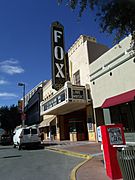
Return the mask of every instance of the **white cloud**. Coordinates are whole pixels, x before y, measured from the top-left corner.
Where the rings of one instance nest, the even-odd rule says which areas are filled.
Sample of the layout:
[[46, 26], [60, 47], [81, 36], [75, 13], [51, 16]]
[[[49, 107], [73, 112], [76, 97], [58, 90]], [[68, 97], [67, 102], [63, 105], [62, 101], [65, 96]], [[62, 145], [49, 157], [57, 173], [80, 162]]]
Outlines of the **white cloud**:
[[8, 59], [10, 60], [1, 61], [0, 64], [0, 71], [11, 75], [15, 74], [19, 74], [24, 72], [24, 69], [17, 64], [19, 64], [18, 60], [12, 59]]
[[8, 65], [5, 65], [1, 66], [2, 73], [3, 72], [4, 72], [11, 75], [15, 74], [19, 74], [24, 72], [24, 69], [20, 67], [16, 66]]
[[11, 58], [7, 60], [5, 60], [0, 62], [0, 65], [15, 64], [18, 64], [19, 63], [18, 60]]
[[10, 98], [11, 96], [11, 98], [16, 97], [18, 97], [16, 94], [12, 93], [3, 92], [2, 94], [0, 91], [0, 97], [4, 97], [8, 98], [6, 97]]
[[8, 82], [4, 80], [0, 79], [0, 85], [7, 84]]

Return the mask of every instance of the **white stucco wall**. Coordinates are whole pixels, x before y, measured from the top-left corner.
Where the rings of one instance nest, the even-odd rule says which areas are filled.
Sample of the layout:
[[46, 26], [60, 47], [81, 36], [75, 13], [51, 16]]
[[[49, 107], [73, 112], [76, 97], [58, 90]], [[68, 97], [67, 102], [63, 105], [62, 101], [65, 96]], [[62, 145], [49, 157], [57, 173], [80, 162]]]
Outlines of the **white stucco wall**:
[[90, 37], [81, 35], [69, 50], [68, 52], [69, 62], [69, 70], [71, 82], [74, 84], [74, 79], [73, 75], [79, 70], [80, 70], [80, 85], [86, 86], [85, 85], [90, 83], [89, 68], [89, 63], [90, 63], [96, 59], [93, 58], [98, 57], [100, 56], [98, 55], [104, 54], [102, 53], [106, 51], [109, 49], [105, 46], [97, 43], [95, 38]]
[[43, 100], [47, 99], [57, 92], [56, 90], [52, 88], [52, 80], [49, 80], [47, 84], [43, 87]]
[[[135, 66], [133, 54], [133, 50], [129, 50], [131, 49], [131, 36], [128, 36], [118, 44], [111, 49], [91, 64], [90, 65], [90, 78], [91, 80], [90, 84], [94, 108], [101, 107], [101, 106], [106, 99], [125, 92], [135, 89]], [[110, 71], [112, 74], [112, 76], [110, 76]]]
[[74, 52], [71, 56], [69, 54], [69, 63], [70, 75], [71, 81], [74, 85], [74, 81], [73, 74], [76, 73], [79, 69], [80, 71], [80, 85], [85, 85], [85, 84], [90, 82], [89, 73], [89, 68], [87, 47], [86, 41], [80, 45]]

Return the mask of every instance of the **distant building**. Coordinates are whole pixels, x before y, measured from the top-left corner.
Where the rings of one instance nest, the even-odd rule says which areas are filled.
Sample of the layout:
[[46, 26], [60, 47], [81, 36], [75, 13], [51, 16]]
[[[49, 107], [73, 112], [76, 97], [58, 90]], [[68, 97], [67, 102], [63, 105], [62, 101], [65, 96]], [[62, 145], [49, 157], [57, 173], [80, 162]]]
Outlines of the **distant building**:
[[25, 110], [26, 118], [25, 123], [26, 125], [30, 125], [39, 124], [42, 120], [40, 116], [40, 102], [42, 101], [43, 97], [43, 93], [42, 91], [43, 87], [47, 82], [48, 81], [44, 81], [42, 82], [41, 82], [37, 85], [30, 91], [25, 95]]

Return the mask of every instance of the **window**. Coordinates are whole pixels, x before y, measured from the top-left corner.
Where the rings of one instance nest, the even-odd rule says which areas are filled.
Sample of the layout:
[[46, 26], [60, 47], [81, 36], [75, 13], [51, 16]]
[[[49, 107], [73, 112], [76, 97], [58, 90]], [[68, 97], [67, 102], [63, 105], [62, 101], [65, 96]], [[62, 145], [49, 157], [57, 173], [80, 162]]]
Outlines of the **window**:
[[76, 73], [75, 72], [73, 76], [74, 78], [74, 84], [76, 85], [80, 85], [80, 70], [79, 69]]
[[37, 129], [31, 129], [31, 134], [37, 134]]
[[30, 134], [30, 129], [24, 129], [23, 132], [24, 130], [24, 135]]
[[74, 132], [83, 133], [84, 131], [83, 122], [79, 120], [73, 119], [75, 120], [69, 121], [69, 128], [70, 132]]
[[135, 106], [135, 102], [133, 102], [135, 101], [123, 104], [116, 106], [110, 108], [111, 115], [111, 119], [112, 123], [122, 123], [124, 127], [124, 131], [127, 132], [135, 132], [135, 111], [134, 113]]

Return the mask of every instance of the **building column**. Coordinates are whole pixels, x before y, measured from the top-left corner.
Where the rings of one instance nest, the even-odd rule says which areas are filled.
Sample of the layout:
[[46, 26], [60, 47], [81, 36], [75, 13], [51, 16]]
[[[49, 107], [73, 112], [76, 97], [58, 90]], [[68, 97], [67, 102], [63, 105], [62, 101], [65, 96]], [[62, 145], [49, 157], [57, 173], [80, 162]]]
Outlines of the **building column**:
[[70, 132], [70, 141], [77, 141], [77, 132]]
[[59, 116], [56, 116], [56, 140], [59, 140], [60, 142], [60, 133], [59, 120]]
[[48, 139], [47, 134], [47, 128], [46, 126], [43, 130], [44, 136], [44, 140], [47, 140]]
[[88, 140], [91, 141], [96, 141], [95, 129], [95, 125], [93, 112], [92, 105], [91, 105], [86, 108], [87, 116], [87, 122], [88, 136]]
[[105, 126], [107, 124], [111, 124], [111, 120], [110, 111], [109, 109], [103, 109], [103, 111]]

